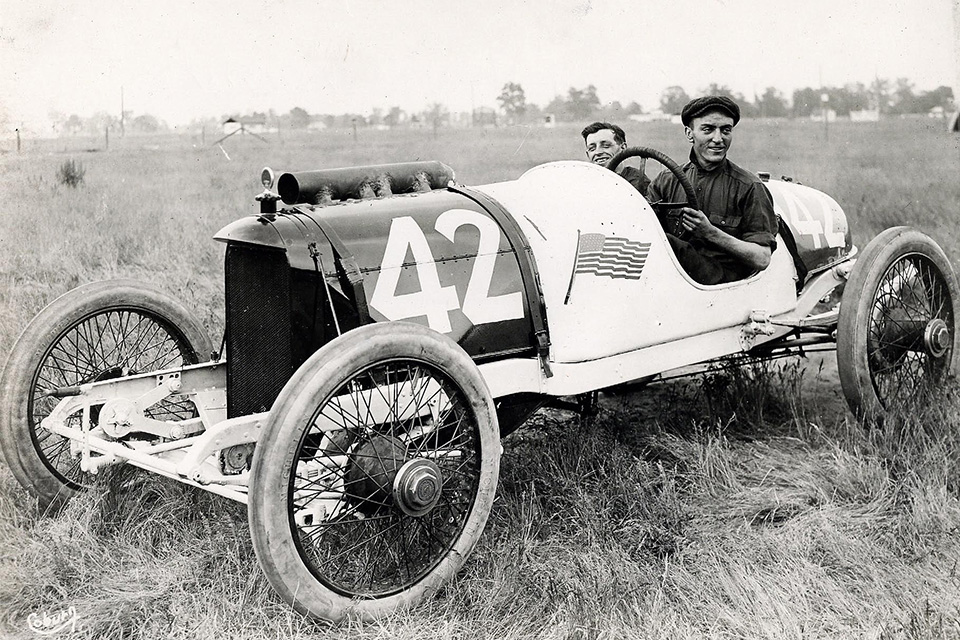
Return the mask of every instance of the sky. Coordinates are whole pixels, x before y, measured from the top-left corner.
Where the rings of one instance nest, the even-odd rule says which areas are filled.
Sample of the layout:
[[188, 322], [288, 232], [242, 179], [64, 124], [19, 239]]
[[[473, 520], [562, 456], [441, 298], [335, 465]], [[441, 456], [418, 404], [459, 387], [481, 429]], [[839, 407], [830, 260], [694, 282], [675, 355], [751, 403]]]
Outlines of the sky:
[[647, 111], [656, 108], [664, 88], [679, 84], [693, 97], [713, 82], [750, 97], [772, 85], [789, 97], [794, 89], [907, 77], [920, 91], [960, 82], [952, 12], [953, 0], [407, 0], [274, 0], [267, 2], [248, 0], [35, 0], [0, 2], [0, 126], [45, 132], [51, 112], [86, 117], [103, 110], [119, 116], [122, 90], [125, 109], [136, 115], [151, 113], [174, 127], [197, 118], [301, 107], [311, 113], [369, 113], [373, 108], [419, 110], [438, 101], [454, 112], [495, 105], [505, 82], [520, 82], [528, 101], [544, 106], [555, 96], [593, 84], [601, 101], [639, 102]]

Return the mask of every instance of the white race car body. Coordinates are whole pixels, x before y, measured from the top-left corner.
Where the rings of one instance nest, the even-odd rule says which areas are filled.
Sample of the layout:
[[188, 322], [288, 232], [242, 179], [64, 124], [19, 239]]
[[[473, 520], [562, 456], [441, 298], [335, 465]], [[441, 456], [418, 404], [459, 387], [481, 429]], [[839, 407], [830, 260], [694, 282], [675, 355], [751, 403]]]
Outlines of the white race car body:
[[[536, 260], [550, 331], [550, 376], [544, 371], [535, 390], [530, 368], [501, 362], [483, 366], [495, 395], [519, 390], [567, 396], [742, 350], [786, 332], [774, 330], [759, 339], [749, 339], [743, 330], [758, 320], [809, 313], [812, 304], [806, 299], [805, 309], [798, 309], [797, 268], [786, 243], [780, 237], [768, 268], [742, 281], [710, 286], [698, 284], [684, 272], [671, 248], [662, 227], [647, 201], [618, 174], [586, 162], [555, 162], [533, 168], [517, 180], [476, 187], [505, 207], [523, 230]], [[819, 269], [837, 265], [853, 253], [845, 217], [836, 202], [821, 192], [787, 181], [767, 181], [777, 212], [810, 248], [835, 252], [836, 258]], [[629, 249], [610, 259], [621, 261], [621, 269], [577, 269], [578, 254], [583, 256], [583, 238], [623, 240]]]

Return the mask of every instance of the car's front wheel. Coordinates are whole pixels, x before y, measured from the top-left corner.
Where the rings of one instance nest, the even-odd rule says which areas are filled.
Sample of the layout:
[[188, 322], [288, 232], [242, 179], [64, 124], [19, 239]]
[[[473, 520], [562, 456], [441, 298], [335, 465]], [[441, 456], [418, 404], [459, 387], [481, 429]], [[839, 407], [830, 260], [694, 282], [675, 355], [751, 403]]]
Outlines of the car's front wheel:
[[369, 620], [413, 604], [438, 588], [460, 569], [482, 532], [492, 506], [498, 477], [500, 449], [495, 408], [483, 377], [469, 356], [453, 340], [421, 326], [403, 322], [365, 325], [331, 341], [305, 362], [283, 389], [258, 440], [252, 470], [248, 511], [254, 550], [270, 582], [282, 597], [303, 613], [335, 621], [351, 615]]

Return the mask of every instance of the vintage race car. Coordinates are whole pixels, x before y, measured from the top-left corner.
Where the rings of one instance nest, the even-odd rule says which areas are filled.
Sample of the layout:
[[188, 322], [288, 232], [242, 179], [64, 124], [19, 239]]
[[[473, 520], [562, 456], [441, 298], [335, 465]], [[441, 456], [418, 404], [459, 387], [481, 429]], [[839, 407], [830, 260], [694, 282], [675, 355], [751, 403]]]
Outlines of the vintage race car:
[[[80, 286], [51, 303], [26, 328], [8, 357], [0, 389], [0, 440], [9, 469], [44, 504], [61, 504], [106, 465], [129, 463], [248, 505], [250, 532], [259, 562], [273, 587], [300, 612], [336, 621], [350, 614], [370, 619], [415, 602], [454, 576], [472, 550], [492, 510], [503, 438], [550, 399], [576, 397], [698, 363], [735, 355], [772, 356], [811, 345], [836, 345], [841, 385], [853, 411], [869, 420], [903, 398], [946, 382], [957, 369], [958, 285], [952, 266], [934, 240], [905, 226], [886, 230], [857, 254], [844, 213], [832, 198], [807, 186], [763, 175], [782, 223], [770, 267], [739, 282], [703, 287], [688, 277], [674, 256], [656, 212], [678, 203], [649, 203], [615, 172], [586, 162], [564, 161], [534, 167], [515, 180], [472, 187], [457, 183], [450, 168], [436, 161], [282, 174], [264, 170], [260, 213], [229, 224], [215, 236], [225, 244], [225, 348], [214, 354], [210, 338], [188, 309], [150, 286], [126, 280]], [[656, 150], [633, 148], [613, 159], [612, 166], [631, 156], [653, 157], [682, 178], [678, 165]], [[688, 203], [697, 207], [695, 192], [683, 178]], [[827, 302], [843, 288], [839, 305]]]

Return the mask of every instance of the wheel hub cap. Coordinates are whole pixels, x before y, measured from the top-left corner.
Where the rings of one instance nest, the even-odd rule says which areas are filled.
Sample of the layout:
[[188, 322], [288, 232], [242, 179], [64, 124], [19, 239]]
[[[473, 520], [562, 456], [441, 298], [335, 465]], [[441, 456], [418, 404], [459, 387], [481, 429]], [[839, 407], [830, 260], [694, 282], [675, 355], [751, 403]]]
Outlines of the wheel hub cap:
[[415, 459], [407, 462], [401, 467], [395, 478], [393, 491], [395, 502], [404, 513], [411, 516], [421, 516], [431, 511], [437, 504], [441, 496], [443, 483], [439, 467], [430, 460], [422, 459]]
[[924, 344], [929, 353], [935, 358], [939, 358], [945, 355], [949, 348], [951, 343], [949, 330], [945, 321], [939, 318], [935, 318], [927, 323], [924, 332]]

